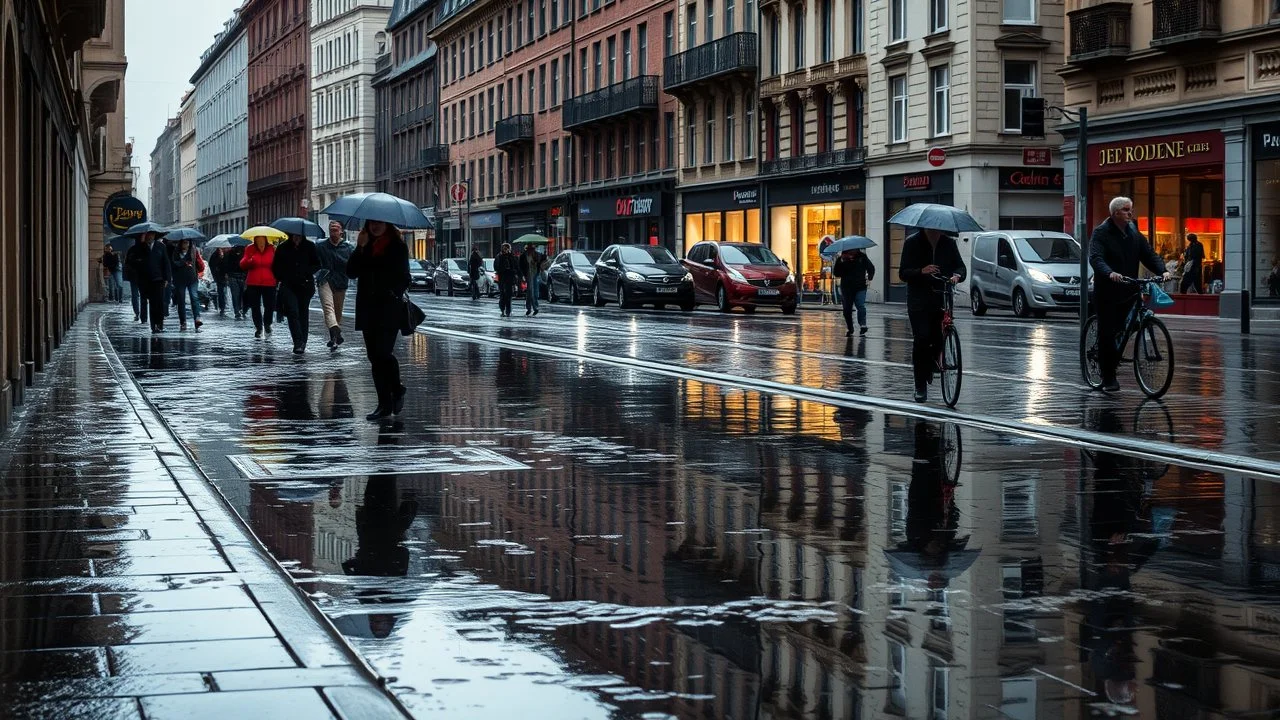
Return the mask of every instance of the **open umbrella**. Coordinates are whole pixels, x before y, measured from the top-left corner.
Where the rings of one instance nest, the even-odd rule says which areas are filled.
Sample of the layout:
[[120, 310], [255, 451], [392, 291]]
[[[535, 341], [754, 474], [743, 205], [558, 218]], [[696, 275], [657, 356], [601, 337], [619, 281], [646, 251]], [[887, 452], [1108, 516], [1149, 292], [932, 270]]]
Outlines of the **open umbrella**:
[[119, 235], [109, 239], [107, 243], [117, 252], [124, 253], [136, 243], [136, 238]]
[[270, 226], [291, 235], [302, 235], [306, 237], [317, 238], [324, 238], [326, 234], [319, 225], [303, 218], [295, 217], [282, 217], [273, 222]]
[[263, 236], [271, 240], [283, 240], [288, 239], [288, 234], [270, 226], [255, 226], [241, 233], [240, 237], [244, 239], [252, 241], [255, 237]]
[[[977, 549], [951, 549], [935, 556], [899, 546], [898, 549], [884, 551], [893, 572], [901, 578], [929, 580], [942, 579], [950, 580], [959, 577], [975, 562], [981, 551]], [[956, 540], [951, 545], [962, 545], [962, 541]]]
[[175, 242], [183, 240], [187, 240], [194, 244], [207, 240], [207, 236], [193, 228], [174, 228], [166, 231], [165, 240]]
[[352, 221], [378, 221], [392, 224], [400, 228], [429, 228], [433, 226], [432, 221], [413, 203], [390, 194], [374, 192], [350, 195], [338, 198], [321, 212], [346, 224]]
[[937, 230], [950, 233], [982, 232], [983, 228], [968, 212], [951, 206], [931, 203], [917, 203], [904, 208], [889, 219], [889, 223], [902, 226]]
[[162, 226], [156, 223], [148, 221], [132, 226], [121, 235], [128, 237], [138, 237], [146, 233], [155, 233], [164, 236], [168, 231]]
[[825, 248], [821, 251], [821, 255], [825, 258], [829, 259], [849, 250], [862, 250], [876, 246], [875, 242], [864, 236], [856, 235], [851, 235], [840, 239]]
[[549, 239], [544, 236], [534, 233], [529, 233], [521, 236], [514, 241], [513, 244], [538, 245], [546, 245], [550, 243]]

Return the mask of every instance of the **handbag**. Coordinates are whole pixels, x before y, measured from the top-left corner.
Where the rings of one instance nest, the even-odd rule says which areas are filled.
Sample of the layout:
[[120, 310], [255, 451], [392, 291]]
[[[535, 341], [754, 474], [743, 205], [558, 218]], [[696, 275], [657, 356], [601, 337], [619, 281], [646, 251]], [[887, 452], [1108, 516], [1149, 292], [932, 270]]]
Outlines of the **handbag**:
[[1157, 307], [1164, 308], [1169, 307], [1175, 304], [1175, 300], [1157, 285], [1151, 284], [1152, 296], [1152, 302]]
[[413, 302], [406, 293], [400, 299], [405, 306], [405, 310], [402, 317], [401, 334], [405, 336], [409, 336], [413, 334], [415, 330], [425, 319], [425, 314], [422, 309]]

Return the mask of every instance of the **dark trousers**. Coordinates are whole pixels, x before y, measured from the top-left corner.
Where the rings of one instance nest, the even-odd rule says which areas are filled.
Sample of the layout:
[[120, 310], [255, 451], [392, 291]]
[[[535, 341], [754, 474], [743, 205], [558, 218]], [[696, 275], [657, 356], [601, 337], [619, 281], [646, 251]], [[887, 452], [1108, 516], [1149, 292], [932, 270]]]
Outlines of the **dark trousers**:
[[1118, 341], [1125, 328], [1125, 323], [1133, 298], [1122, 300], [1104, 300], [1097, 303], [1098, 329], [1098, 353], [1100, 373], [1103, 380], [1107, 382], [1115, 379], [1118, 366], [1122, 357]]
[[215, 278], [216, 295], [214, 301], [219, 313], [224, 315], [227, 308], [227, 300], [228, 282], [226, 277]]
[[131, 300], [134, 311], [140, 321], [145, 323], [148, 318], [148, 301], [143, 286], [138, 281], [129, 281]]
[[1180, 286], [1180, 292], [1186, 294], [1190, 288], [1193, 288], [1197, 294], [1203, 294], [1203, 284], [1202, 271], [1199, 265], [1197, 264], [1185, 267]]
[[479, 285], [478, 278], [470, 278], [470, 287], [471, 295], [473, 300], [478, 300], [480, 297], [480, 290]]
[[865, 304], [866, 288], [856, 289], [850, 288], [841, 290], [842, 313], [848, 330], [853, 330], [853, 311], [856, 305], [858, 323], [859, 327], [867, 327], [867, 312]]
[[250, 307], [255, 328], [270, 330], [275, 312], [276, 288], [267, 286], [248, 286], [244, 294], [244, 300]]
[[291, 285], [281, 284], [278, 295], [278, 305], [287, 319], [290, 332], [295, 347], [306, 345], [309, 328], [309, 306], [315, 292], [315, 286], [310, 284], [300, 285]]
[[227, 275], [227, 282], [230, 292], [233, 311], [236, 316], [242, 316], [245, 312], [244, 308], [245, 300], [244, 296], [246, 291], [246, 275]]
[[923, 388], [932, 380], [932, 374], [936, 369], [943, 342], [941, 327], [943, 313], [941, 307], [914, 307], [908, 306], [908, 314], [914, 340], [912, 355], [915, 385], [918, 390]]
[[367, 357], [370, 363], [375, 389], [378, 395], [380, 406], [392, 403], [395, 395], [404, 390], [400, 380], [399, 363], [394, 354], [395, 346], [399, 331], [393, 327], [362, 331]]
[[166, 300], [166, 291], [167, 285], [162, 281], [143, 285], [141, 289], [145, 300], [146, 306], [144, 317], [149, 317], [152, 328], [158, 329], [162, 328], [167, 308], [165, 304]]
[[500, 312], [506, 315], [510, 315], [512, 308], [512, 300], [515, 290], [514, 284], [508, 283], [500, 283], [499, 288], [500, 292], [499, 297]]

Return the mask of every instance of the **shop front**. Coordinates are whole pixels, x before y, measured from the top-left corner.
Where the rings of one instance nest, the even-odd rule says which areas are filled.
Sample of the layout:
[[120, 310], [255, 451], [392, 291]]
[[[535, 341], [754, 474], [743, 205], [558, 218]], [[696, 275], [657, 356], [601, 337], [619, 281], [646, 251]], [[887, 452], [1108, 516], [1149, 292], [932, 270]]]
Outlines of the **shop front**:
[[760, 189], [756, 184], [713, 190], [683, 192], [681, 196], [682, 208], [683, 250], [685, 255], [694, 244], [704, 241], [743, 242], [759, 243], [761, 239], [760, 204]]
[[954, 183], [952, 170], [886, 176], [883, 180], [884, 213], [885, 225], [883, 237], [886, 241], [882, 272], [878, 273], [885, 302], [906, 302], [906, 286], [899, 281], [898, 265], [907, 232], [906, 228], [889, 224], [888, 220], [896, 213], [912, 204], [921, 203], [954, 204]]
[[520, 237], [527, 234], [537, 234], [548, 238], [550, 242], [546, 251], [551, 253], [558, 247], [563, 247], [568, 236], [568, 229], [565, 211], [566, 205], [562, 197], [535, 203], [522, 203], [518, 205], [504, 205], [504, 242], [514, 242]]
[[1251, 136], [1254, 196], [1253, 200], [1252, 263], [1253, 297], [1260, 303], [1280, 303], [1280, 121], [1252, 126]]
[[601, 250], [614, 243], [633, 244], [662, 245], [675, 252], [679, 251], [674, 245], [673, 195], [662, 192], [645, 192], [633, 194], [583, 199], [578, 202], [576, 234], [574, 245], [576, 249]]
[[483, 257], [494, 257], [501, 242], [501, 234], [503, 223], [503, 214], [498, 211], [487, 211], [485, 212], [474, 212], [469, 215], [468, 220], [471, 236], [470, 241], [472, 246], [479, 249]]
[[[1109, 216], [1109, 203], [1114, 197], [1123, 196], [1133, 199], [1135, 224], [1178, 278], [1184, 275], [1183, 254], [1187, 247], [1189, 235], [1195, 234], [1205, 249], [1200, 271], [1200, 288], [1213, 298], [1180, 296], [1169, 312], [1202, 315], [1218, 315], [1218, 295], [1226, 286], [1224, 219], [1224, 137], [1220, 131], [1203, 131], [1144, 138], [1090, 145], [1088, 153], [1090, 227], [1094, 227]], [[1173, 293], [1179, 288], [1172, 283], [1166, 289]]]
[[798, 278], [803, 300], [818, 300], [823, 292], [829, 292], [829, 265], [825, 267], [819, 252], [823, 246], [843, 236], [866, 233], [866, 186], [864, 173], [859, 170], [834, 175], [793, 178], [785, 183], [770, 184], [767, 188], [768, 218], [768, 243], [773, 252], [788, 263]]
[[998, 171], [999, 197], [998, 230], [1033, 230], [1062, 232], [1064, 224], [1063, 208], [1064, 178], [1062, 168], [1046, 167], [1000, 167]]

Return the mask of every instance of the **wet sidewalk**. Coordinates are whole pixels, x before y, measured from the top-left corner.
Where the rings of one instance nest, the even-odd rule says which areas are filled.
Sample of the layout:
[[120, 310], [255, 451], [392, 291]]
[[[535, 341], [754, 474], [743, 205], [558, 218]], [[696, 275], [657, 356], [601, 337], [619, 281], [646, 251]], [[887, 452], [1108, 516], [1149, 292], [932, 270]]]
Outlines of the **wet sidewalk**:
[[92, 306], [83, 312], [10, 432], [0, 442], [0, 718], [188, 718], [199, 717], [310, 718], [403, 717], [400, 706], [383, 691], [376, 677], [297, 589], [216, 492], [136, 386], [113, 350], [103, 346], [98, 332], [102, 311]]

